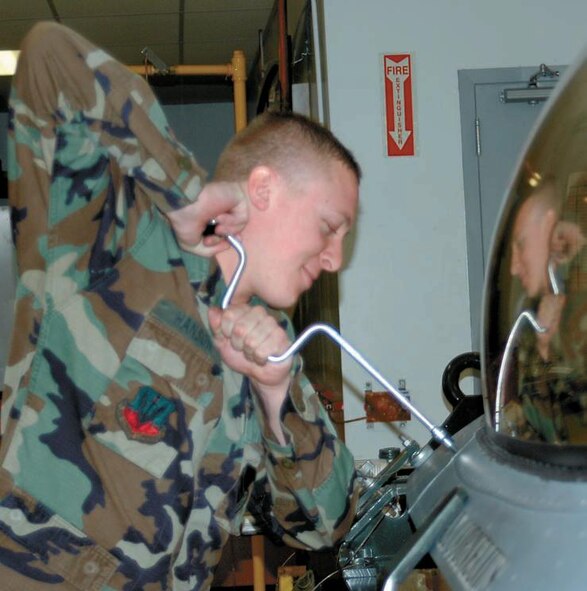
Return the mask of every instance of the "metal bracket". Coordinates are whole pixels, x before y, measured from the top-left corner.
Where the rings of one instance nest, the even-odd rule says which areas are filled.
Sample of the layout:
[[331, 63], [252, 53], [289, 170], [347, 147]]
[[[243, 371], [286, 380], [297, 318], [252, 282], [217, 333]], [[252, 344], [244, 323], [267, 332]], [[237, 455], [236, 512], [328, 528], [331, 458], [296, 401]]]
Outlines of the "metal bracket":
[[528, 80], [528, 84], [526, 88], [504, 88], [500, 94], [500, 101], [504, 103], [519, 102], [526, 102], [529, 104], [534, 105], [547, 100], [554, 88], [554, 85], [546, 86], [539, 86], [541, 78], [551, 79], [558, 78], [561, 73], [557, 70], [553, 70], [544, 64], [540, 64], [538, 71], [533, 74]]

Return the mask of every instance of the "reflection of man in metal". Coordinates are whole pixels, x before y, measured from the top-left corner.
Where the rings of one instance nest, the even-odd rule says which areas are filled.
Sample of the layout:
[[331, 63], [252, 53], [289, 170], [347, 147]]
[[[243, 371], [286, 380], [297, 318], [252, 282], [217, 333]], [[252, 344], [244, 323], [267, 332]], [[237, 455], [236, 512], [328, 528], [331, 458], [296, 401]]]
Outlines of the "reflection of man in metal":
[[538, 333], [538, 348], [542, 358], [547, 360], [549, 342], [558, 329], [561, 311], [565, 302], [565, 296], [559, 292], [554, 275], [556, 262], [552, 255], [552, 241], [557, 224], [559, 207], [554, 182], [547, 181], [525, 200], [518, 213], [514, 224], [511, 268], [511, 274], [518, 277], [526, 293], [529, 298], [539, 298], [537, 321], [546, 332]]
[[566, 296], [562, 292], [557, 275], [557, 267], [570, 262], [583, 246], [586, 240], [579, 226], [575, 222], [559, 220], [559, 203], [554, 182], [550, 180], [544, 183], [524, 201], [516, 217], [513, 230], [512, 256], [510, 269], [512, 275], [518, 277], [528, 297], [538, 299], [537, 320], [544, 332], [538, 334], [538, 349], [544, 361], [549, 358], [548, 346], [554, 334], [558, 331], [561, 313], [566, 301]]
[[520, 333], [517, 348], [518, 394], [523, 408], [523, 427], [520, 414], [511, 405], [506, 412], [509, 424], [516, 423], [515, 431], [524, 438], [558, 442], [571, 439], [570, 416], [583, 416], [584, 405], [579, 402], [584, 362], [582, 351], [585, 339], [577, 339], [572, 346], [567, 340], [577, 329], [584, 310], [580, 303], [583, 298], [563, 293], [559, 275], [560, 265], [570, 262], [585, 243], [585, 239], [577, 223], [559, 220], [560, 206], [554, 181], [550, 179], [543, 182], [522, 204], [515, 219], [512, 238], [511, 274], [519, 279], [527, 297], [524, 312], [533, 316], [539, 329], [529, 328]]
[[513, 244], [511, 266], [511, 274], [519, 278], [528, 296], [533, 297], [546, 293], [548, 288], [548, 264], [550, 257], [550, 240], [558, 217], [555, 190], [553, 184], [549, 183], [539, 189], [524, 201], [516, 217], [513, 232]]

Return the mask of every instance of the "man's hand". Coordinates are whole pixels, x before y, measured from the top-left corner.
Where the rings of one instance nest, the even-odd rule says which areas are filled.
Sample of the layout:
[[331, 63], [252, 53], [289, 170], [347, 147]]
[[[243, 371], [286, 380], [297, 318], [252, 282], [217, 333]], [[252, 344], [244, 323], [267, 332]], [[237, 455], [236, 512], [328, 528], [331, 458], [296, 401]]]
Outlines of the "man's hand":
[[546, 294], [541, 299], [538, 308], [537, 318], [538, 324], [546, 330], [542, 333], [537, 333], [537, 348], [539, 353], [543, 360], [548, 361], [550, 358], [550, 342], [559, 329], [561, 315], [566, 301], [566, 296], [562, 294], [557, 295], [551, 294]]
[[271, 429], [280, 443], [285, 443], [285, 439], [280, 423], [279, 412], [287, 394], [291, 378], [290, 372], [293, 362], [292, 357], [280, 363], [272, 363], [267, 361], [268, 356], [283, 353], [291, 344], [287, 334], [278, 324], [276, 320], [261, 306], [252, 307], [246, 304], [230, 305], [226, 310], [211, 308], [208, 315], [211, 329], [215, 337], [215, 343], [224, 361], [231, 369], [249, 377], [264, 406]]
[[[202, 189], [196, 201], [183, 208], [168, 213], [167, 216], [173, 228], [179, 243], [185, 249], [198, 255], [209, 257], [229, 247], [229, 244], [221, 237], [228, 234], [237, 235], [243, 229], [248, 220], [248, 200], [241, 184], [236, 182], [211, 182]], [[206, 227], [213, 219], [216, 223], [215, 235], [203, 237], [203, 233]]]
[[558, 264], [569, 263], [574, 257], [583, 247], [587, 241], [579, 225], [573, 222], [565, 221], [558, 221], [554, 229], [551, 240], [551, 251], [553, 259]]

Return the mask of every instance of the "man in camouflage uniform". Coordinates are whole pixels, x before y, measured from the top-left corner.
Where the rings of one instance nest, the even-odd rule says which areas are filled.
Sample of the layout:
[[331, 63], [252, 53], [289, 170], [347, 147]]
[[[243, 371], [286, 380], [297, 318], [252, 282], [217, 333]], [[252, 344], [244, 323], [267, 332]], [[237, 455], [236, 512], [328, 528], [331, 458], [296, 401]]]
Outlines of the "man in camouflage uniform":
[[510, 271], [512, 275], [518, 277], [525, 293], [524, 310], [531, 311], [542, 331], [538, 331], [527, 324], [518, 336], [516, 352], [517, 398], [506, 410], [506, 427], [520, 439], [559, 443], [584, 444], [587, 440], [587, 392], [585, 388], [585, 373], [586, 345], [585, 316], [587, 309], [584, 293], [563, 286], [564, 267], [569, 264], [584, 245], [585, 239], [579, 226], [574, 222], [561, 219], [561, 203], [555, 180], [548, 178], [523, 202], [516, 216], [512, 232], [513, 241]]
[[[169, 131], [159, 106], [143, 81], [87, 41], [60, 25], [42, 22], [25, 39], [13, 86], [9, 130], [9, 182], [19, 273], [15, 325], [4, 388], [0, 484], [0, 587], [9, 591], [72, 590], [191, 590], [208, 588], [228, 534], [238, 534], [252, 486], [263, 487], [271, 499], [272, 529], [287, 543], [309, 549], [330, 546], [342, 538], [350, 525], [356, 495], [353, 462], [296, 362], [267, 363], [267, 356], [285, 350], [291, 339], [289, 320], [271, 309], [291, 306], [322, 270], [336, 271], [341, 265], [342, 240], [355, 219], [360, 171], [349, 152], [328, 132], [297, 115], [266, 116], [251, 126], [228, 147], [219, 168], [224, 179], [203, 186], [201, 169]], [[217, 237], [201, 238], [209, 219], [216, 218], [218, 233], [239, 232], [250, 259], [229, 308], [217, 308], [237, 264], [236, 253]]]

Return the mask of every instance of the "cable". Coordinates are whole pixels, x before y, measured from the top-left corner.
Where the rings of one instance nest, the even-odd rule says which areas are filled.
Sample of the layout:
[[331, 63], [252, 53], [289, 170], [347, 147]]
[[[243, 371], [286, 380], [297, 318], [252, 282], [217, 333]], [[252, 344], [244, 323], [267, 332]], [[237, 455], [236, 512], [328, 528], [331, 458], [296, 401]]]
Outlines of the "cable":
[[333, 423], [341, 425], [344, 424], [355, 422], [362, 421], [367, 419], [367, 416], [364, 416], [346, 420], [341, 421], [337, 421], [332, 418], [332, 416], [330, 417]]
[[295, 551], [291, 553], [280, 566], [281, 567], [283, 567], [295, 556], [296, 552], [297, 551]]
[[307, 570], [301, 577], [297, 578], [294, 584], [294, 591], [311, 591], [316, 588], [314, 587], [315, 583], [314, 574], [312, 570]]
[[310, 590], [308, 591], [316, 591], [329, 579], [340, 572], [345, 568], [348, 568], [346, 567], [341, 568], [343, 569], [338, 569], [329, 574], [321, 580]]

